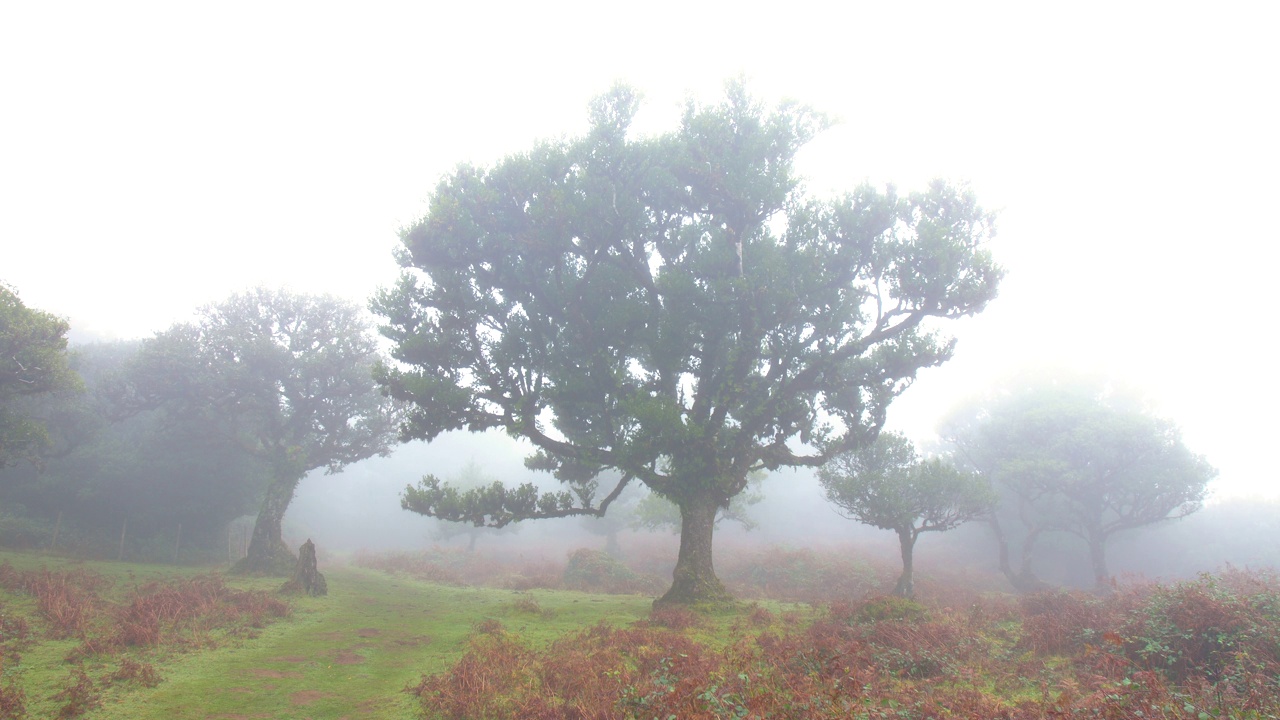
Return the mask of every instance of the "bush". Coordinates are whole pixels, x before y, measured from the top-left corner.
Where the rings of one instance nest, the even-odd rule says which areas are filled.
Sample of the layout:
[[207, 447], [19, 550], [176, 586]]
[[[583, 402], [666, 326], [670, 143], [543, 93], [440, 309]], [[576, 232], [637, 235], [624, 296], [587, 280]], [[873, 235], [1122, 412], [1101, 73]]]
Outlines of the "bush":
[[1280, 590], [1273, 578], [1270, 584], [1251, 581], [1246, 586], [1203, 573], [1198, 579], [1156, 589], [1145, 604], [1132, 613], [1123, 631], [1128, 640], [1127, 648], [1131, 657], [1153, 669], [1162, 671], [1176, 683], [1201, 674], [1214, 683], [1231, 672], [1275, 674], [1280, 670]]
[[922, 605], [911, 599], [891, 595], [889, 596], [880, 596], [869, 599], [856, 608], [850, 617], [851, 621], [859, 623], [874, 623], [888, 621], [908, 622], [916, 623], [925, 621], [928, 617], [928, 612]]
[[583, 548], [571, 552], [563, 576], [563, 580], [565, 588], [582, 591], [616, 594], [648, 593], [655, 590], [655, 579], [636, 574], [620, 561], [604, 552]]
[[23, 548], [43, 547], [49, 544], [52, 537], [52, 530], [45, 522], [0, 510], [0, 546]]
[[881, 583], [880, 574], [864, 560], [839, 553], [774, 547], [766, 550], [732, 557], [729, 561], [720, 564], [720, 577], [733, 593], [743, 597], [766, 597], [780, 600], [816, 603], [855, 599], [865, 596]]

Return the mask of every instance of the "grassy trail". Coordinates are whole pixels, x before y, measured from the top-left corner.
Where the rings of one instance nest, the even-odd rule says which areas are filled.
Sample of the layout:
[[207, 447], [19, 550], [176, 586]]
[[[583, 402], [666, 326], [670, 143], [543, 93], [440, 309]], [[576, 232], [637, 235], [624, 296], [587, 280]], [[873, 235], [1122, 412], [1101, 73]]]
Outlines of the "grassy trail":
[[[250, 718], [409, 718], [417, 716], [416, 700], [400, 691], [426, 673], [441, 671], [458, 659], [474, 623], [493, 617], [536, 643], [601, 620], [626, 624], [646, 615], [650, 599], [635, 597], [604, 597], [562, 592], [515, 593], [504, 590], [435, 586], [367, 570], [344, 568], [328, 570], [329, 596], [297, 601], [294, 617], [272, 625], [242, 646], [176, 656], [161, 667], [166, 681], [153, 690], [138, 690], [107, 701], [102, 709], [86, 717], [107, 719]], [[529, 597], [537, 603], [542, 612], [527, 610]], [[524, 610], [514, 602], [524, 598]]]
[[[107, 687], [100, 707], [81, 716], [93, 720], [272, 719], [411, 718], [420, 716], [416, 698], [402, 692], [405, 685], [416, 684], [422, 674], [445, 670], [461, 656], [468, 636], [477, 623], [493, 618], [534, 646], [602, 621], [623, 626], [648, 615], [651, 598], [539, 590], [524, 592], [486, 588], [440, 586], [360, 567], [325, 567], [329, 596], [295, 599], [293, 616], [269, 624], [254, 637], [220, 642], [215, 647], [146, 650], [137, 657], [154, 664], [164, 680], [152, 689], [128, 683]], [[24, 653], [19, 675], [27, 689], [28, 717], [56, 716], [58, 704], [49, 696], [65, 683], [69, 667], [62, 658], [75, 641], [46, 641]], [[110, 576], [150, 579], [190, 572], [102, 562], [91, 567]], [[26, 567], [64, 566], [65, 560], [3, 554]], [[263, 589], [279, 587], [278, 579], [232, 580], [237, 587]], [[105, 667], [90, 658], [84, 665], [91, 675]], [[10, 595], [12, 606], [32, 604]]]

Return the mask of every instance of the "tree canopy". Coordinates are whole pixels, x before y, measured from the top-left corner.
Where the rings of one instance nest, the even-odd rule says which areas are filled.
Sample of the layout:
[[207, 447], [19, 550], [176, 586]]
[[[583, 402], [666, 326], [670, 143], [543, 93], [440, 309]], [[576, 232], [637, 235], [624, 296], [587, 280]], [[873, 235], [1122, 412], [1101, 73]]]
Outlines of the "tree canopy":
[[1045, 532], [1064, 532], [1081, 538], [1087, 544], [1097, 584], [1104, 587], [1110, 580], [1105, 554], [1107, 541], [1115, 534], [1197, 511], [1217, 470], [1187, 447], [1175, 425], [1151, 412], [1136, 398], [1095, 381], [1071, 378], [1027, 383], [961, 408], [950, 421], [947, 431], [965, 458], [1004, 491], [1005, 503], [1015, 506], [1004, 515], [1006, 524], [1015, 518], [1023, 527], [1023, 566], [1016, 574], [1007, 561], [1007, 527], [996, 525], [1002, 544], [1002, 567], [1016, 585], [1034, 585], [1030, 562], [1034, 542]]
[[40, 467], [21, 464], [0, 470], [0, 503], [8, 509], [18, 506], [31, 518], [46, 518], [52, 531], [55, 517], [61, 517], [61, 546], [110, 547], [127, 519], [129, 557], [172, 560], [177, 536], [185, 557], [208, 559], [212, 552], [226, 553], [226, 523], [250, 509], [265, 485], [262, 463], [239, 451], [234, 441], [222, 432], [223, 424], [218, 417], [169, 405], [121, 414], [113, 401], [121, 371], [130, 366], [142, 343], [131, 341], [77, 345], [70, 357], [71, 368], [84, 380], [85, 393], [47, 393], [32, 402], [36, 412], [44, 418], [52, 441]]
[[68, 365], [66, 333], [69, 329], [68, 322], [49, 313], [27, 307], [13, 289], [0, 282], [0, 468], [22, 459], [36, 460], [49, 441], [45, 425], [32, 415], [24, 404], [28, 398], [53, 391], [79, 388], [79, 379]]
[[910, 440], [898, 433], [882, 433], [875, 442], [838, 455], [817, 473], [829, 501], [841, 508], [851, 518], [878, 528], [895, 531], [899, 538], [903, 568], [894, 593], [908, 597], [913, 595], [913, 547], [921, 532], [944, 532], [966, 522], [987, 516], [997, 499], [988, 481], [977, 474], [958, 469], [945, 457], [920, 458]]
[[348, 463], [388, 451], [399, 419], [390, 401], [377, 390], [371, 373], [379, 353], [359, 307], [329, 296], [309, 296], [258, 288], [202, 310], [197, 323], [177, 325], [146, 342], [134, 372], [135, 403], [174, 403], [221, 419], [224, 431], [236, 439], [241, 449], [265, 463], [271, 476], [241, 571], [284, 574], [292, 571], [295, 560], [281, 538], [281, 522], [298, 483], [306, 473], [321, 468], [333, 473]]
[[[486, 169], [463, 165], [437, 185], [425, 217], [402, 232], [401, 280], [374, 300], [395, 361], [379, 377], [391, 394], [412, 403], [403, 436], [429, 439], [447, 430], [502, 428], [538, 448], [528, 465], [554, 474], [568, 490], [541, 493], [532, 485], [484, 490], [456, 503], [439, 484], [422, 506], [427, 514], [497, 525], [520, 519], [603, 513], [627, 484], [637, 480], [681, 507], [681, 544], [673, 586], [659, 602], [687, 602], [726, 597], [713, 568], [711, 549], [715, 513], [745, 489], [751, 471], [816, 465], [875, 436], [890, 401], [909, 385], [919, 369], [944, 362], [954, 347], [927, 320], [955, 318], [980, 311], [994, 295], [1001, 272], [983, 247], [993, 223], [969, 190], [939, 182], [909, 196], [865, 186], [833, 200], [807, 197], [794, 170], [795, 155], [827, 122], [795, 103], [768, 109], [732, 83], [723, 102], [709, 107], [690, 102], [677, 131], [640, 139], [629, 131], [639, 100], [630, 89], [618, 87], [591, 105], [591, 129], [584, 137], [547, 142]], [[622, 480], [602, 492], [597, 477], [606, 469], [618, 470]]]

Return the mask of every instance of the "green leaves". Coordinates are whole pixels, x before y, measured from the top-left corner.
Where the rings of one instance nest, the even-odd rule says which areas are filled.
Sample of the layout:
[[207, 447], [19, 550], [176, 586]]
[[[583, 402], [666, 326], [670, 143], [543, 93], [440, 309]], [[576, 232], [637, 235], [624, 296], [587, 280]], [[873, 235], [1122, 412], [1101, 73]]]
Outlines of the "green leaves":
[[374, 385], [373, 372], [379, 357], [359, 307], [335, 298], [256, 289], [203, 309], [198, 323], [177, 325], [146, 342], [131, 372], [138, 395], [155, 404], [168, 404], [220, 418], [248, 452], [269, 461], [281, 475], [295, 480], [314, 468], [334, 471], [350, 462], [387, 452], [400, 418], [396, 408]]
[[[795, 103], [766, 107], [735, 82], [719, 104], [689, 104], [677, 129], [652, 138], [634, 138], [630, 125], [639, 103], [634, 92], [619, 86], [592, 104], [588, 135], [545, 143], [486, 168], [463, 166], [436, 187], [427, 215], [402, 233], [404, 277], [374, 301], [397, 363], [378, 371], [384, 390], [414, 407], [402, 429], [404, 438], [430, 438], [449, 429], [502, 427], [531, 441], [540, 453], [536, 465], [572, 483], [611, 467], [674, 499], [700, 494], [726, 505], [754, 469], [820, 464], [840, 448], [856, 446], [882, 426], [887, 404], [911, 383], [917, 371], [949, 358], [951, 342], [920, 329], [926, 317], [955, 317], [979, 311], [994, 295], [1001, 273], [981, 246], [991, 234], [991, 219], [967, 190], [940, 183], [909, 197], [865, 187], [837, 200], [808, 199], [794, 170], [795, 153], [827, 124], [824, 117]], [[509, 493], [496, 512], [515, 512]]]
[[818, 471], [818, 477], [830, 501], [859, 521], [881, 528], [914, 535], [924, 531], [946, 531], [968, 521], [985, 516], [994, 506], [995, 496], [987, 480], [974, 473], [959, 470], [948, 460], [941, 458], [919, 458], [911, 442], [902, 434], [887, 432], [868, 445], [837, 455], [829, 464]]
[[402, 495], [402, 508], [416, 513], [454, 522], [467, 522], [474, 525], [499, 528], [521, 519], [560, 517], [597, 513], [574, 507], [574, 497], [568, 492], [538, 494], [538, 488], [531, 483], [525, 483], [509, 490], [500, 482], [465, 490], [443, 483], [433, 475], [426, 475], [416, 487], [407, 485]]
[[32, 416], [24, 406], [24, 398], [61, 390], [78, 391], [81, 386], [80, 379], [69, 367], [66, 350], [68, 325], [66, 321], [51, 314], [26, 307], [13, 289], [0, 283], [0, 468], [22, 458], [35, 461], [50, 442], [44, 424]]

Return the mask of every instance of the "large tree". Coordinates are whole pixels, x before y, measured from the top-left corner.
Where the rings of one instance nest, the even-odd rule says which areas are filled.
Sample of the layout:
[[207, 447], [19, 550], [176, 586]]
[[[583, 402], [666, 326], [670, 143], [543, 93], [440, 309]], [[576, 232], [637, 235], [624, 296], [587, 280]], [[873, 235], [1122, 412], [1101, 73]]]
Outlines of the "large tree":
[[915, 543], [922, 532], [942, 532], [987, 515], [995, 504], [996, 497], [987, 479], [975, 473], [959, 469], [944, 457], [921, 458], [913, 445], [903, 434], [883, 433], [874, 442], [840, 454], [817, 473], [829, 501], [848, 513], [847, 517], [898, 534], [903, 570], [895, 586], [894, 593], [904, 597], [913, 596], [913, 555]]
[[79, 379], [68, 365], [66, 334], [70, 326], [66, 321], [49, 313], [27, 307], [12, 288], [0, 282], [0, 468], [22, 459], [35, 461], [50, 441], [43, 423], [31, 413], [27, 404], [32, 397], [59, 390], [73, 390], [79, 388]]
[[[825, 123], [813, 111], [788, 103], [769, 111], [733, 83], [724, 102], [711, 107], [689, 103], [678, 131], [645, 139], [629, 132], [639, 102], [631, 90], [619, 87], [592, 104], [590, 131], [583, 137], [546, 143], [487, 168], [464, 166], [438, 184], [425, 217], [402, 233], [402, 280], [374, 300], [396, 360], [380, 377], [392, 394], [413, 403], [403, 436], [429, 439], [446, 430], [502, 428], [536, 446], [529, 467], [551, 471], [570, 491], [539, 494], [535, 486], [489, 489], [457, 499], [436, 482], [437, 503], [424, 503], [427, 514], [497, 526], [519, 519], [603, 513], [629, 482], [639, 481], [681, 508], [681, 542], [672, 587], [658, 602], [695, 602], [729, 597], [713, 571], [712, 540], [716, 512], [743, 491], [753, 470], [822, 465], [832, 454], [875, 437], [890, 403], [923, 368], [946, 361], [953, 348], [927, 321], [977, 313], [994, 295], [1000, 272], [982, 246], [993, 223], [968, 191], [939, 182], [910, 196], [866, 187], [832, 200], [806, 198], [792, 166], [797, 152]], [[597, 479], [605, 468], [619, 471], [622, 479], [601, 493]]]
[[[1116, 534], [1197, 511], [1217, 470], [1185, 445], [1175, 424], [1152, 413], [1139, 399], [1100, 382], [1078, 378], [1022, 382], [1007, 390], [970, 404], [953, 415], [947, 430], [963, 457], [1001, 488], [1006, 511], [995, 517], [998, 538], [1001, 543], [1002, 568], [1016, 587], [1038, 587], [1030, 567], [1034, 542], [1046, 533], [1063, 532], [1080, 537], [1087, 546], [1096, 584], [1105, 589], [1111, 580], [1106, 561], [1106, 544]], [[1008, 562], [1009, 521], [1021, 524], [1022, 566], [1015, 573]]]
[[222, 420], [226, 432], [235, 438], [242, 449], [265, 463], [271, 478], [265, 490], [246, 557], [236, 568], [243, 573], [289, 574], [296, 559], [282, 540], [282, 520], [299, 482], [309, 471], [321, 468], [333, 473], [353, 461], [388, 452], [398, 420], [390, 400], [379, 392], [370, 373], [379, 355], [368, 324], [358, 306], [329, 296], [312, 296], [258, 289], [203, 309], [197, 323], [177, 325], [146, 343], [137, 369], [137, 401], [144, 406], [156, 400], [181, 404]]

